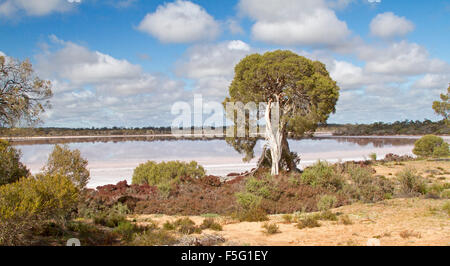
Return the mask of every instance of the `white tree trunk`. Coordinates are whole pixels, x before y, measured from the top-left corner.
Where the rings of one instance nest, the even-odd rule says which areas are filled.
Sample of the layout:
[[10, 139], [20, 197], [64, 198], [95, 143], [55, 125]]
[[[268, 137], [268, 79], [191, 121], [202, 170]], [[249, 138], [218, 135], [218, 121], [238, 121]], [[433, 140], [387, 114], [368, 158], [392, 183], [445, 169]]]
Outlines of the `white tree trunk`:
[[[282, 145], [283, 135], [282, 133], [283, 129], [280, 123], [280, 119], [278, 102], [274, 103], [270, 101], [266, 108], [265, 116], [266, 124], [266, 139], [270, 149], [271, 153], [272, 164], [271, 169], [271, 175], [279, 175], [279, 167], [282, 154]], [[278, 112], [274, 116], [272, 112]]]

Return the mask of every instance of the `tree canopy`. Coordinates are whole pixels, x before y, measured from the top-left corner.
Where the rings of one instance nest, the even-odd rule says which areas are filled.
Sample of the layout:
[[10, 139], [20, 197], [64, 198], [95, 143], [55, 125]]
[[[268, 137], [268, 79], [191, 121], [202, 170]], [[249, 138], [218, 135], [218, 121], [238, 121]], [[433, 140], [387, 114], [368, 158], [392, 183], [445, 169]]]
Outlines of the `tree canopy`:
[[46, 108], [50, 107], [49, 99], [52, 95], [51, 85], [50, 81], [43, 80], [38, 78], [33, 71], [31, 63], [27, 60], [21, 62], [9, 57], [0, 56], [0, 126], [5, 127], [13, 127], [21, 123], [32, 125], [40, 121], [39, 115], [44, 112]]
[[[326, 122], [330, 114], [335, 112], [335, 106], [339, 96], [339, 87], [331, 78], [324, 64], [318, 61], [313, 61], [290, 51], [277, 50], [273, 52], [268, 52], [262, 55], [258, 54], [252, 54], [243, 59], [235, 68], [235, 76], [229, 88], [230, 97], [225, 98], [224, 104], [231, 102], [241, 102], [245, 104], [251, 102], [259, 103], [263, 102], [267, 103], [266, 116], [266, 135], [270, 148], [271, 160], [281, 160], [282, 167], [293, 171], [295, 159], [290, 152], [287, 141], [287, 132], [299, 138], [307, 133], [314, 132], [319, 124]], [[256, 140], [247, 135], [245, 139], [233, 137], [226, 140], [239, 151], [247, 153], [246, 160], [251, 159]], [[279, 111], [279, 124], [274, 127], [269, 114], [275, 106]], [[282, 158], [273, 157], [276, 151]], [[277, 169], [280, 162], [274, 162], [272, 167], [276, 164]]]
[[447, 124], [449, 123], [450, 109], [450, 96], [449, 98], [450, 90], [450, 83], [446, 94], [442, 94], [440, 95], [441, 101], [435, 101], [433, 104], [433, 108], [436, 114], [437, 114], [443, 117]]

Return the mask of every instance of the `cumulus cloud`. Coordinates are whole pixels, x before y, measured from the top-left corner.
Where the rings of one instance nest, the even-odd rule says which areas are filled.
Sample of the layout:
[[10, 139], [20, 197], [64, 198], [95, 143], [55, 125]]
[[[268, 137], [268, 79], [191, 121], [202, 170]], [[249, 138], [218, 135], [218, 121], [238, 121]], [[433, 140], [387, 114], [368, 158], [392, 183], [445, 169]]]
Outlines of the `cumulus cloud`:
[[81, 45], [59, 39], [53, 35], [50, 43], [45, 50], [36, 56], [35, 68], [40, 77], [51, 80], [53, 85], [54, 95], [52, 102], [53, 108], [46, 115], [46, 125], [53, 126], [65, 126], [69, 125], [79, 127], [102, 126], [134, 126], [165, 125], [172, 119], [170, 111], [171, 105], [178, 100], [184, 100], [191, 94], [184, 91], [184, 83], [170, 78], [162, 74], [144, 72], [140, 66], [98, 51], [93, 51]]
[[65, 0], [41, 0], [37, 1], [25, 0], [6, 0], [1, 2], [0, 3], [0, 14], [4, 16], [9, 17], [14, 15], [19, 12], [24, 12], [28, 15], [33, 16], [42, 16], [47, 15], [54, 12], [64, 12], [69, 10], [74, 7], [74, 3], [80, 3], [82, 0], [72, 1], [72, 2]]
[[234, 68], [237, 63], [247, 55], [255, 52], [248, 44], [240, 40], [234, 40], [215, 44], [211, 44], [197, 45], [189, 49], [183, 57], [176, 65], [176, 72], [178, 76], [188, 78], [194, 80], [196, 93], [200, 93], [213, 99], [222, 101], [228, 94], [228, 88], [234, 76]]
[[278, 1], [264, 0], [241, 0], [239, 3], [239, 8], [242, 13], [252, 18], [255, 22], [252, 28], [252, 34], [254, 38], [258, 40], [281, 45], [339, 46], [348, 40], [351, 33], [345, 22], [338, 19], [335, 13], [327, 4], [324, 0], [282, 0]]
[[370, 26], [371, 34], [378, 37], [383, 38], [391, 38], [405, 35], [413, 31], [415, 26], [412, 22], [408, 20], [404, 17], [400, 17], [391, 12], [384, 12], [386, 13], [379, 14], [372, 20]]
[[450, 82], [450, 74], [426, 74], [414, 82], [413, 87], [415, 88], [424, 89], [428, 89], [443, 90], [447, 87]]
[[431, 58], [427, 50], [423, 47], [415, 43], [410, 43], [406, 41], [400, 41], [402, 42], [393, 43], [386, 47], [379, 48], [371, 46], [367, 46], [359, 50], [359, 57], [366, 61], [366, 69], [371, 72], [395, 75], [418, 75], [426, 73], [439, 73], [449, 71], [449, 65], [445, 62], [439, 59]]
[[160, 5], [154, 13], [148, 13], [137, 28], [141, 31], [147, 33], [166, 43], [187, 43], [202, 40], [210, 40], [215, 38], [220, 32], [219, 23], [215, 21], [213, 17], [207, 13], [205, 9], [198, 5], [188, 1], [177, 0], [176, 2]]

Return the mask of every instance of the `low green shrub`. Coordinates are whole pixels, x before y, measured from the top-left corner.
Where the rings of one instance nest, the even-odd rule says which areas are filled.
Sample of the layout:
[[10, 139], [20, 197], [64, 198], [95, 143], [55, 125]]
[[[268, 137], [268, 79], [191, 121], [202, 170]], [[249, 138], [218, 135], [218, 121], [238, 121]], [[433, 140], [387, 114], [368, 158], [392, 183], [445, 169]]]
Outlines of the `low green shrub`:
[[284, 214], [283, 216], [282, 214], [282, 219], [283, 219], [285, 223], [289, 224], [293, 222], [294, 218], [295, 217], [291, 214]]
[[261, 202], [262, 198], [251, 193], [245, 192], [236, 194], [237, 202], [239, 206], [237, 212], [235, 212], [233, 216], [241, 221], [253, 222], [266, 221], [268, 220], [267, 214], [261, 207]]
[[185, 217], [187, 218], [181, 218], [175, 221], [174, 224], [180, 233], [188, 235], [196, 233], [196, 234], [200, 234], [202, 230], [201, 229], [201, 228], [196, 226], [194, 221], [193, 221], [189, 218]]
[[323, 195], [319, 200], [317, 204], [317, 207], [319, 211], [327, 211], [335, 207], [337, 202], [337, 198], [335, 196], [331, 195]]
[[278, 234], [276, 233], [281, 233], [281, 232], [278, 225], [274, 223], [270, 223], [266, 222], [262, 227], [264, 230], [265, 228], [265, 233], [269, 235]]
[[222, 231], [223, 229], [221, 225], [214, 220], [216, 219], [210, 218], [206, 218], [208, 219], [204, 219], [202, 224], [201, 224], [200, 228], [204, 230], [206, 229], [210, 229], [216, 231]]
[[140, 227], [135, 224], [128, 221], [123, 221], [119, 223], [119, 224], [114, 230], [114, 232], [120, 235], [124, 241], [128, 241], [126, 242], [132, 241], [135, 234], [136, 233], [144, 231], [143, 228]]
[[338, 172], [337, 174], [335, 170], [328, 162], [319, 161], [312, 166], [305, 169], [301, 176], [302, 183], [316, 187], [321, 187], [335, 191], [342, 189], [344, 182], [343, 178]]
[[298, 221], [297, 228], [301, 229], [308, 228], [312, 228], [319, 227], [321, 226], [316, 217], [309, 216], [308, 217], [301, 219]]
[[165, 230], [161, 230], [155, 229], [157, 230], [147, 230], [141, 233], [137, 233], [133, 236], [133, 240], [130, 245], [137, 246], [167, 246], [176, 244], [177, 242], [176, 238], [169, 232]]
[[195, 161], [188, 163], [176, 161], [173, 161], [157, 163], [152, 161], [147, 162], [139, 165], [134, 171], [132, 181], [133, 184], [148, 184], [152, 186], [156, 186], [162, 191], [167, 193], [170, 189], [172, 185], [178, 182], [181, 177], [201, 178], [205, 175], [205, 171], [203, 167], [199, 166]]
[[126, 222], [126, 215], [122, 213], [119, 212], [113, 208], [112, 208], [105, 210], [96, 214], [95, 214], [93, 219], [94, 223], [100, 225], [112, 228], [118, 227], [120, 223]]
[[166, 221], [163, 225], [163, 229], [168, 231], [172, 231], [176, 229], [176, 225], [175, 224], [170, 222], [171, 221]]
[[352, 198], [366, 203], [371, 203], [380, 201], [385, 199], [394, 193], [394, 186], [392, 182], [384, 177], [378, 176], [373, 176], [372, 170], [369, 168], [356, 165], [350, 165], [347, 170], [351, 183], [344, 186], [343, 193], [348, 195]]
[[413, 153], [418, 156], [425, 157], [443, 157], [450, 156], [450, 152], [448, 143], [446, 143], [443, 139], [443, 138], [433, 135], [426, 135], [416, 141], [414, 146]]
[[448, 201], [442, 206], [442, 210], [448, 214], [446, 215], [449, 215], [450, 217], [450, 201]]
[[79, 190], [66, 176], [56, 175], [40, 175], [36, 177], [23, 178], [14, 183], [4, 185], [0, 187], [0, 245], [22, 245], [28, 243], [33, 236], [30, 230], [43, 226], [49, 220], [54, 220], [59, 223], [63, 223], [70, 217], [72, 212], [75, 208], [79, 199]]
[[398, 173], [397, 174], [400, 184], [400, 190], [402, 194], [409, 196], [415, 196], [422, 195], [426, 194], [427, 190], [426, 189], [426, 185], [422, 177], [418, 175], [416, 169], [407, 167]]

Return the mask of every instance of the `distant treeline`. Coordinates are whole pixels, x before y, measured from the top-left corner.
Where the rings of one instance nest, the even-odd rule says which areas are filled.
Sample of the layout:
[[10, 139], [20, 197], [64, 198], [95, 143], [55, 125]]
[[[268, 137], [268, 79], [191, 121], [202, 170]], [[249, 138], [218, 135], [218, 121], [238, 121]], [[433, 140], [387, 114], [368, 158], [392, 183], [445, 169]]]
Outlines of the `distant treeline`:
[[[446, 135], [450, 134], [450, 127], [443, 121], [434, 122], [430, 120], [418, 121], [405, 120], [392, 123], [387, 123], [379, 122], [371, 124], [347, 124], [343, 125], [339, 124], [320, 125], [317, 132], [329, 132], [339, 136], [349, 136], [388, 135], [418, 135], [433, 134]], [[119, 136], [142, 135], [164, 135], [172, 133], [170, 127], [153, 127], [131, 128], [120, 127], [102, 128], [66, 128], [43, 127], [39, 128], [0, 128], [0, 136], [7, 137], [36, 137], [75, 136]], [[194, 132], [194, 127], [191, 131]]]
[[333, 124], [327, 125], [327, 127], [334, 135], [341, 136], [356, 136], [379, 135], [424, 135], [428, 134], [445, 135], [450, 134], [450, 128], [448, 124], [446, 124], [444, 120], [436, 122], [430, 120], [418, 121], [404, 120], [406, 121], [399, 121], [392, 123], [377, 122], [372, 124], [353, 124], [339, 125]]

